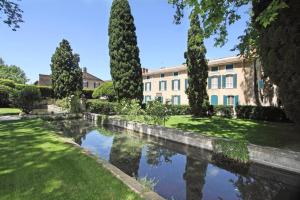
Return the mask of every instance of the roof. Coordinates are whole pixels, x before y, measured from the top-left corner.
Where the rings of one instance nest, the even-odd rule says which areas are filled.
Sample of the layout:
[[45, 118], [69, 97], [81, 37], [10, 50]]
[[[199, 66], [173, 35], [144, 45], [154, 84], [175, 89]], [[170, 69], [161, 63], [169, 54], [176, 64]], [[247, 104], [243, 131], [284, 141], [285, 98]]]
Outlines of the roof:
[[83, 76], [82, 77], [83, 79], [87, 79], [92, 80], [90, 79], [95, 80], [102, 82], [104, 81], [95, 76], [87, 72], [83, 72]]
[[[231, 64], [243, 62], [244, 58], [243, 58], [239, 56], [232, 56], [230, 57], [221, 58], [217, 59], [209, 60], [208, 62], [208, 66], [211, 67], [221, 65]], [[160, 69], [156, 70], [151, 70], [143, 74], [144, 75], [151, 75], [163, 73], [167, 73], [179, 71], [183, 71], [187, 69], [186, 64], [181, 64], [183, 65], [180, 65], [172, 67], [164, 67]]]

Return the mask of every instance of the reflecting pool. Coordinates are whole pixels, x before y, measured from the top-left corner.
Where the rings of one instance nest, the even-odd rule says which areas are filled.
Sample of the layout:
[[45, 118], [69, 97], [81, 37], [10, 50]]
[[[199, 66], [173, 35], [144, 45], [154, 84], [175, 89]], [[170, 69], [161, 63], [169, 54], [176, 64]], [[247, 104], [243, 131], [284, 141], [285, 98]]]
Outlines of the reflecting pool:
[[268, 167], [256, 164], [252, 164], [245, 166], [241, 166], [231, 162], [224, 160], [208, 151], [171, 142], [137, 133], [127, 131], [114, 127], [97, 127], [86, 121], [80, 121], [61, 121], [51, 122], [54, 127], [59, 128], [65, 136], [72, 137], [81, 147], [90, 151], [99, 157], [106, 160], [127, 174], [137, 179], [145, 178], [154, 181], [154, 191], [166, 199], [175, 200], [198, 200], [202, 199], [209, 200], [243, 199], [252, 200], [262, 199], [263, 200], [276, 199], [280, 200], [299, 199], [300, 179], [300, 175], [294, 174]]

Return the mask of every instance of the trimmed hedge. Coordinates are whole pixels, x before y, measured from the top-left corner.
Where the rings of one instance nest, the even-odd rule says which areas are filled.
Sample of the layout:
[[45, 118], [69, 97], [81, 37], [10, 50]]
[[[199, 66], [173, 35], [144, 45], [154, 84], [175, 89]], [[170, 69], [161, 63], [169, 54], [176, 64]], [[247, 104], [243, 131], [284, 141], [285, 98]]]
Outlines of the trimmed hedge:
[[36, 86], [40, 91], [42, 98], [54, 98], [54, 92], [52, 88], [48, 86]]
[[0, 85], [0, 107], [9, 107], [10, 102], [9, 97], [9, 89], [10, 89], [9, 87], [4, 85]]
[[232, 118], [234, 114], [233, 106], [229, 106], [217, 105], [219, 106], [214, 106], [213, 109], [213, 113], [214, 115], [218, 115], [223, 117]]
[[191, 110], [190, 106], [186, 105], [168, 105], [169, 115], [189, 115], [191, 114]]
[[116, 108], [118, 104], [119, 103], [103, 101], [97, 100], [98, 101], [92, 100], [94, 101], [88, 101], [87, 104], [87, 110], [90, 112], [99, 114], [103, 114], [110, 115], [118, 113]]
[[245, 119], [262, 120], [266, 121], [283, 122], [289, 121], [283, 109], [278, 107], [268, 106], [250, 106], [246, 105], [248, 106], [237, 106], [236, 108], [236, 112], [237, 118]]
[[6, 79], [0, 79], [0, 85], [3, 85], [11, 88], [15, 88], [15, 84], [14, 81]]

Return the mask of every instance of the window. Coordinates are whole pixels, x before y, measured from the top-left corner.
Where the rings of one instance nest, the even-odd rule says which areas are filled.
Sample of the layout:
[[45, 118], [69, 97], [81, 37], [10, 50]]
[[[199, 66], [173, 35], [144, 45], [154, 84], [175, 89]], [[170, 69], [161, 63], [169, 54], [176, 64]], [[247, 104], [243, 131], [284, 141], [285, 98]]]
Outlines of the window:
[[163, 78], [165, 77], [165, 74], [160, 74], [160, 77]]
[[228, 75], [227, 77], [226, 75], [226, 88], [233, 88], [233, 76], [232, 75]]
[[176, 91], [179, 91], [180, 89], [180, 80], [173, 80], [172, 83], [172, 89]]
[[218, 72], [219, 71], [219, 67], [211, 67], [211, 72]]
[[178, 72], [174, 72], [173, 75], [174, 76], [178, 76], [180, 74]]
[[150, 76], [147, 76], [146, 79], [150, 79]]
[[226, 65], [226, 71], [230, 71], [233, 70], [233, 64], [229, 64], [231, 65]]
[[172, 96], [172, 104], [175, 105], [180, 105], [180, 96], [176, 95], [174, 96]]
[[234, 104], [234, 96], [227, 96], [227, 105], [229, 106], [233, 106]]
[[145, 91], [151, 91], [151, 82], [147, 82], [146, 84], [145, 82]]
[[185, 79], [185, 90], [187, 90], [188, 86], [188, 79]]
[[146, 103], [150, 101], [151, 101], [151, 96], [144, 96], [144, 103]]
[[89, 84], [87, 83], [89, 82], [84, 80], [83, 82], [83, 86], [84, 88], [88, 88]]
[[160, 81], [159, 84], [159, 91], [166, 91], [167, 89], [167, 82], [165, 81]]
[[163, 103], [163, 97], [161, 96], [159, 96], [155, 98], [160, 102]]
[[219, 78], [217, 77], [212, 77], [211, 80], [211, 89], [218, 89], [218, 86], [219, 82], [218, 84]]
[[216, 95], [212, 95], [211, 98], [211, 105], [215, 105], [214, 106], [218, 105], [218, 96]]

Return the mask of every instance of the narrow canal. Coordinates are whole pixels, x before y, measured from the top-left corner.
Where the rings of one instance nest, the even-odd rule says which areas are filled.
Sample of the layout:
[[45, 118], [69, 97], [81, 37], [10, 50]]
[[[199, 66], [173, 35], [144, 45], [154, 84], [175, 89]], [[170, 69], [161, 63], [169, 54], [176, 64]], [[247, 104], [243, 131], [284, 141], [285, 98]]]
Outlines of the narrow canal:
[[107, 128], [96, 127], [86, 121], [59, 121], [50, 123], [62, 131], [66, 136], [74, 138], [75, 142], [79, 144], [82, 148], [87, 149], [99, 157], [111, 163], [127, 174], [137, 179], [147, 180], [156, 192], [166, 199], [175, 200], [227, 200], [241, 199], [246, 200], [263, 200], [276, 199], [280, 200], [299, 199], [300, 185], [300, 175], [294, 174], [268, 167], [263, 166], [256, 164], [251, 164], [247, 166], [241, 166], [231, 162], [225, 161], [208, 151], [150, 137], [137, 133], [130, 132], [119, 129], [115, 127], [105, 127]]

